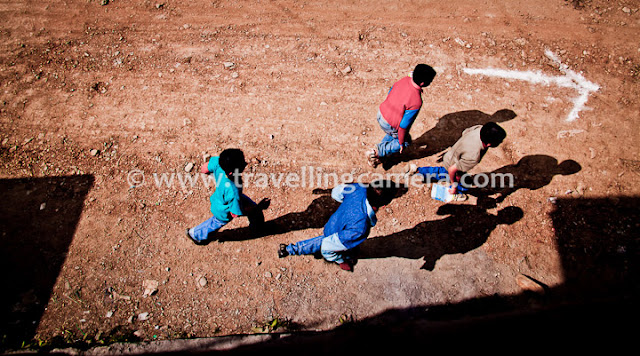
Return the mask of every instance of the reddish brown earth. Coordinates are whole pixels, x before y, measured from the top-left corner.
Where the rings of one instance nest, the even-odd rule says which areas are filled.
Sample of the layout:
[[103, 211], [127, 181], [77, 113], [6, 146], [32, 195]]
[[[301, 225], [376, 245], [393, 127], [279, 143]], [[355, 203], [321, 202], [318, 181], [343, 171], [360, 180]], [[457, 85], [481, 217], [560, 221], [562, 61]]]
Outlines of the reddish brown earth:
[[[3, 202], [2, 230], [4, 267], [3, 331], [7, 344], [31, 338], [50, 340], [59, 335], [107, 334], [116, 328], [127, 328], [145, 340], [247, 333], [277, 317], [305, 330], [326, 330], [338, 326], [341, 314], [360, 321], [392, 308], [445, 305], [488, 296], [521, 294], [516, 278], [523, 273], [554, 289], [567, 280], [550, 198], [619, 202], [638, 198], [639, 166], [640, 1], [454, 1], [442, 2], [384, 1], [133, 1], [6, 1], [0, 1], [0, 156]], [[251, 164], [246, 173], [289, 173], [310, 166], [341, 174], [400, 172], [407, 162], [375, 171], [366, 164], [363, 152], [383, 138], [374, 116], [389, 87], [419, 63], [431, 64], [439, 74], [423, 94], [424, 104], [411, 133], [428, 147], [408, 153], [414, 164], [433, 164], [441, 151], [453, 143], [464, 127], [497, 119], [509, 134], [503, 145], [490, 151], [474, 172], [514, 172], [518, 188], [494, 205], [472, 197], [468, 202], [445, 205], [429, 198], [428, 187], [413, 188], [383, 210], [353, 274], [308, 256], [277, 259], [277, 245], [316, 236], [334, 204], [311, 191], [318, 186], [300, 188], [247, 186], [245, 193], [254, 199], [271, 198], [267, 220], [280, 218], [281, 233], [251, 240], [240, 230], [225, 233], [230, 240], [198, 247], [183, 238], [183, 230], [210, 217], [208, 198], [214, 189], [205, 185], [157, 187], [151, 174], [185, 173], [185, 165], [193, 163], [193, 176], [206, 155], [217, 155], [226, 147], [242, 148]], [[575, 121], [565, 121], [579, 93], [572, 89], [466, 74], [464, 68], [489, 68], [563, 75], [544, 52], [551, 49], [570, 69], [599, 86]], [[638, 222], [616, 223], [610, 234], [621, 236], [610, 253], [627, 256], [637, 244], [630, 236]], [[144, 171], [146, 184], [133, 188], [126, 178], [134, 170]], [[143, 297], [145, 279], [159, 282], [157, 293]], [[246, 218], [229, 223], [225, 231], [247, 226]], [[564, 227], [579, 229], [584, 220], [576, 219]]]

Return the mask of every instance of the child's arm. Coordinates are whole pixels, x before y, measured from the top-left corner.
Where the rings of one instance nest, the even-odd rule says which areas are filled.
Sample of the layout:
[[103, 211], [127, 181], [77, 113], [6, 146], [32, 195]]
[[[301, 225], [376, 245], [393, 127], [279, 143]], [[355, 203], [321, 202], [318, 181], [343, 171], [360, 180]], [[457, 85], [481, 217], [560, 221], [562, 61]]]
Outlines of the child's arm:
[[458, 168], [456, 164], [451, 165], [447, 170], [449, 175], [450, 181], [452, 184], [451, 188], [449, 189], [449, 193], [454, 194], [456, 194], [457, 190], [457, 183], [459, 179], [459, 172]]
[[414, 110], [405, 110], [401, 121], [398, 130], [398, 139], [400, 146], [400, 154], [403, 151], [405, 142], [405, 136], [415, 120], [420, 109]]

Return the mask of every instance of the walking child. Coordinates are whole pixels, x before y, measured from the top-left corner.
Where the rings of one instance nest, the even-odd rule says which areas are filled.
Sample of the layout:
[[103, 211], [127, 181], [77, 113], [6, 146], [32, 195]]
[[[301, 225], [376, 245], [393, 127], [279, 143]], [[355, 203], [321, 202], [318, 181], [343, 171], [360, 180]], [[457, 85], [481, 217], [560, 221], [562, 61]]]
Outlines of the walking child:
[[264, 216], [262, 211], [269, 207], [270, 199], [263, 199], [258, 205], [242, 193], [242, 173], [247, 165], [243, 152], [238, 149], [226, 149], [217, 157], [211, 157], [209, 161], [201, 166], [201, 174], [212, 174], [216, 183], [216, 188], [210, 199], [210, 210], [213, 216], [195, 227], [186, 230], [186, 236], [195, 243], [200, 245], [205, 244], [212, 240], [215, 233], [235, 217], [242, 216], [247, 216], [252, 229], [259, 228], [264, 222]]

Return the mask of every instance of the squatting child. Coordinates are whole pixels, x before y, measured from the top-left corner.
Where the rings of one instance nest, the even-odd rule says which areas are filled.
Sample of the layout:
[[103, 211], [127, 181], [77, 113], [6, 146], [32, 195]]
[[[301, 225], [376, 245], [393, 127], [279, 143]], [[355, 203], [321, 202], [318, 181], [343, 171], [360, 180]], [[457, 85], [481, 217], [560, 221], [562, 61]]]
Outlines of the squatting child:
[[454, 199], [458, 201], [466, 200], [467, 196], [456, 192], [464, 192], [469, 188], [464, 180], [461, 182], [466, 173], [477, 165], [490, 147], [497, 147], [502, 143], [506, 136], [506, 131], [494, 122], [489, 122], [483, 125], [478, 125], [468, 128], [463, 132], [461, 137], [446, 153], [443, 157], [442, 166], [436, 166], [418, 167], [412, 164], [407, 168], [408, 174], [420, 174], [426, 182], [432, 182], [445, 180], [453, 184], [448, 191], [452, 194], [456, 194]]
[[376, 213], [378, 209], [390, 203], [398, 193], [398, 189], [395, 183], [387, 180], [379, 180], [371, 183], [367, 186], [362, 184], [342, 184], [334, 188], [331, 194], [332, 198], [341, 203], [339, 207], [326, 224], [322, 235], [292, 244], [279, 244], [278, 257], [283, 258], [291, 255], [320, 254], [328, 261], [337, 263], [343, 270], [353, 271], [355, 260], [350, 252], [366, 239], [369, 234], [371, 227], [375, 226], [377, 222]]
[[386, 158], [391, 155], [397, 153], [402, 153], [405, 147], [408, 147], [411, 141], [409, 131], [419, 112], [422, 106], [422, 88], [429, 86], [436, 74], [435, 70], [431, 66], [424, 64], [418, 64], [414, 69], [411, 76], [404, 77], [395, 83], [389, 91], [386, 98], [380, 106], [377, 115], [377, 121], [383, 131], [386, 134], [380, 143], [367, 152], [368, 163], [375, 168]]

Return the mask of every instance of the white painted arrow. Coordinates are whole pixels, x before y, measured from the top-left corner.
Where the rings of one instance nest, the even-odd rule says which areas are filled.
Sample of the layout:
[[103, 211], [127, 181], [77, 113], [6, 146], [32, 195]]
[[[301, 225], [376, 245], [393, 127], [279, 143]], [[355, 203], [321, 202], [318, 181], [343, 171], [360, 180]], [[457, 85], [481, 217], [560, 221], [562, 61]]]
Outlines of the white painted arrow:
[[558, 57], [550, 50], [546, 50], [544, 54], [555, 63], [564, 76], [550, 76], [537, 71], [522, 71], [504, 70], [491, 68], [483, 69], [476, 69], [464, 68], [463, 70], [466, 74], [475, 75], [482, 75], [509, 79], [522, 80], [537, 84], [549, 85], [554, 84], [560, 87], [576, 89], [580, 95], [573, 100], [574, 106], [565, 121], [573, 121], [579, 117], [579, 112], [585, 109], [585, 105], [590, 94], [596, 91], [600, 88], [597, 84], [591, 82], [586, 79], [580, 74], [570, 70], [568, 66], [562, 63]]

